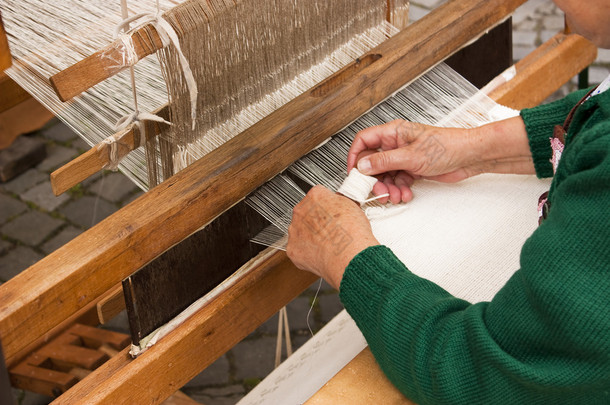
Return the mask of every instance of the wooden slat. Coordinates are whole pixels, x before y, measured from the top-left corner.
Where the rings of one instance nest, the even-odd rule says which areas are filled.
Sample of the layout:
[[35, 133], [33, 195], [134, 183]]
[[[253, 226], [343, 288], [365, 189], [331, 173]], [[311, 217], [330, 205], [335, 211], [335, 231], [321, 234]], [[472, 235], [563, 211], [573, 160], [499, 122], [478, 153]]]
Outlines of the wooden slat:
[[130, 204], [32, 266], [0, 287], [0, 331], [7, 359], [11, 359], [20, 350], [106, 291], [123, 278], [207, 223], [300, 157], [403, 85], [501, 21], [525, 0], [453, 0], [440, 7], [372, 51], [382, 57], [339, 86], [318, 98], [307, 92]]
[[114, 289], [109, 292], [109, 295], [100, 300], [96, 305], [98, 317], [100, 324], [104, 324], [112, 319], [122, 311], [125, 309], [125, 300], [123, 292], [123, 289], [121, 285], [117, 285]]
[[[110, 162], [110, 146], [106, 143], [102, 142], [63, 166], [52, 172], [50, 178], [53, 192], [57, 196], [63, 193], [87, 178], [107, 167]], [[130, 152], [136, 149], [136, 138], [140, 136], [138, 128], [135, 124], [130, 124], [128, 127], [114, 134], [118, 147], [118, 159], [120, 160]], [[146, 135], [149, 139], [159, 134], [159, 125], [165, 125], [149, 121], [146, 125]], [[168, 120], [168, 109], [166, 105], [152, 112], [156, 115]]]
[[1, 11], [0, 9], [0, 72], [4, 71], [7, 68], [11, 66], [12, 62], [8, 41], [6, 33], [3, 25]]
[[406, 398], [384, 375], [368, 347], [359, 354], [307, 401], [304, 405], [342, 405], [346, 404], [355, 405], [383, 404], [388, 405], [416, 405]]
[[584, 69], [595, 60], [597, 53], [597, 48], [589, 41], [578, 35], [559, 33], [515, 65], [517, 76], [505, 85], [488, 94], [500, 104], [509, 105], [516, 109], [530, 108], [539, 104], [549, 96], [548, 89], [558, 89], [577, 73]]
[[[125, 66], [117, 66], [117, 61], [123, 60], [124, 47], [120, 41], [116, 41], [104, 48], [51, 77], [50, 81], [60, 100], [65, 102], [78, 95], [104, 80], [111, 77], [127, 67]], [[132, 36], [134, 50], [140, 60], [162, 48], [162, 42], [156, 30], [152, 26], [148, 25], [135, 31]]]
[[222, 294], [134, 361], [123, 363], [121, 368], [112, 359], [70, 390], [56, 400], [53, 404], [107, 404], [158, 403], [169, 396], [178, 388], [182, 386], [250, 333], [292, 299], [315, 281], [315, 275], [296, 269], [283, 252], [268, 249], [249, 264], [253, 269]]

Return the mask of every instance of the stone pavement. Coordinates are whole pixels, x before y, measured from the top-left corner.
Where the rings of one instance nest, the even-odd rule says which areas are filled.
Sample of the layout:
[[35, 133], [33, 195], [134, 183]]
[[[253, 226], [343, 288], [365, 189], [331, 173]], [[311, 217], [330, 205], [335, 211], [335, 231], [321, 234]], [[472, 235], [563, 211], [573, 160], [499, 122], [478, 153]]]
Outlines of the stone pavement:
[[[59, 197], [53, 197], [49, 180], [49, 173], [88, 149], [88, 145], [62, 123], [54, 120], [42, 130], [28, 136], [40, 138], [46, 142], [48, 156], [44, 161], [7, 183], [0, 183], [0, 283], [6, 281], [101, 220], [137, 198], [142, 192], [121, 173], [106, 172], [96, 175]], [[276, 315], [185, 386], [182, 390], [195, 399], [208, 405], [233, 404], [273, 369], [277, 325]], [[521, 58], [563, 28], [563, 16], [550, 0], [529, 0], [513, 17], [514, 31], [513, 37], [515, 61]], [[316, 283], [287, 306], [295, 350], [310, 337], [307, 317], [317, 287]], [[336, 292], [324, 283], [309, 318], [311, 329], [315, 332], [342, 309]], [[600, 82], [610, 73], [610, 51], [600, 50], [597, 60], [590, 69], [591, 84]], [[413, 19], [418, 19], [444, 0], [412, 0], [410, 13]], [[47, 404], [51, 399], [36, 394], [15, 390], [15, 396], [21, 405]], [[109, 328], [128, 333], [125, 313], [112, 320]], [[557, 93], [556, 98], [576, 89], [575, 78]]]

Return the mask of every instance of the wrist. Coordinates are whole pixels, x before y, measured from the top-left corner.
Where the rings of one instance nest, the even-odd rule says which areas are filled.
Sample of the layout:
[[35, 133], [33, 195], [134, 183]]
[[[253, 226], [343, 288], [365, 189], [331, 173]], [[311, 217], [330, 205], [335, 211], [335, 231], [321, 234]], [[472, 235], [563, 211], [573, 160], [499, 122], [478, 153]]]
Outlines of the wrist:
[[521, 117], [515, 117], [506, 120], [495, 122], [476, 128], [470, 129], [469, 137], [470, 141], [472, 166], [476, 167], [478, 172], [501, 173], [516, 173], [520, 174], [533, 173], [533, 162], [526, 130]]

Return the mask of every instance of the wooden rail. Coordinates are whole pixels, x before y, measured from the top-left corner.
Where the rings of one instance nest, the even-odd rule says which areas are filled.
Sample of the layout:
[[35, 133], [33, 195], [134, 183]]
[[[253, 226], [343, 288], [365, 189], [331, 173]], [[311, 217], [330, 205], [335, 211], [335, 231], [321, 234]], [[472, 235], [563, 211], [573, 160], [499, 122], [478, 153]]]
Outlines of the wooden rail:
[[402, 86], [505, 18], [524, 0], [454, 0], [445, 4], [370, 52], [383, 56], [322, 98], [313, 96], [307, 92], [206, 156], [26, 270], [0, 287], [0, 331], [6, 357], [10, 360], [20, 350], [99, 296], [125, 277], [212, 220], [297, 159]]
[[[275, 174], [390, 94], [501, 20], [523, 2], [518, 0], [454, 0], [444, 5], [371, 52], [382, 56], [321, 98], [306, 93], [183, 171], [165, 182], [0, 287], [0, 332], [5, 354], [9, 363], [23, 349], [58, 324], [93, 301], [127, 275], [213, 219]], [[269, 303], [272, 311], [275, 304], [267, 297], [281, 290], [278, 285], [291, 287], [286, 293], [280, 292], [284, 303], [312, 281], [287, 263], [285, 256], [277, 253], [270, 257], [268, 267], [259, 267], [214, 305], [198, 313], [135, 361], [129, 362], [124, 352], [101, 371], [92, 374], [75, 387], [81, 396], [68, 398], [85, 403], [131, 403], [136, 390], [140, 402], [159, 403], [193, 375], [227, 350], [223, 341], [233, 342], [256, 323], [264, 321], [264, 315], [252, 320], [243, 318], [255, 301], [263, 308]], [[570, 54], [578, 60], [561, 63], [547, 61], [537, 65], [525, 60], [516, 71], [521, 75], [526, 72], [529, 78], [508, 83], [510, 89], [497, 89], [498, 101], [529, 97], [527, 90], [556, 85], [536, 77], [535, 70], [552, 64], [554, 74], [565, 64], [565, 75], [571, 76], [595, 58], [595, 48], [583, 42], [577, 53]], [[202, 338], [210, 350], [196, 356], [192, 342]], [[235, 325], [226, 325], [226, 316], [237, 316]], [[568, 44], [582, 39], [570, 36], [560, 40]], [[544, 97], [556, 89], [547, 88], [534, 97]], [[543, 56], [553, 54], [542, 49]], [[184, 372], [176, 371], [185, 366]]]

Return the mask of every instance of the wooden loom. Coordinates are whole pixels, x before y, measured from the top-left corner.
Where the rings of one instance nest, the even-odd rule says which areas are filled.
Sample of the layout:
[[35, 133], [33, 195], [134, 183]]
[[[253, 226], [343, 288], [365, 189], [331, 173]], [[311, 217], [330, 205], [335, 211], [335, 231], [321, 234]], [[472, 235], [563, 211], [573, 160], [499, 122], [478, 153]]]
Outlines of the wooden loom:
[[[402, 86], [509, 16], [524, 0], [455, 0], [447, 3], [361, 58], [369, 63], [356, 62], [247, 130], [235, 138], [48, 256], [0, 287], [0, 336], [7, 365], [11, 368], [46, 339], [66, 328], [75, 320], [89, 315], [92, 308], [126, 277], [219, 216], [267, 180]], [[265, 250], [246, 265], [250, 270], [237, 283], [134, 361], [123, 350], [58, 398], [55, 403], [160, 403], [242, 339], [313, 282], [314, 276], [295, 269], [283, 252]], [[595, 58], [595, 48], [581, 37], [559, 34], [516, 66], [517, 77], [493, 92], [491, 97], [500, 103], [519, 108], [536, 105]], [[554, 68], [554, 76], [543, 74], [551, 64]]]

